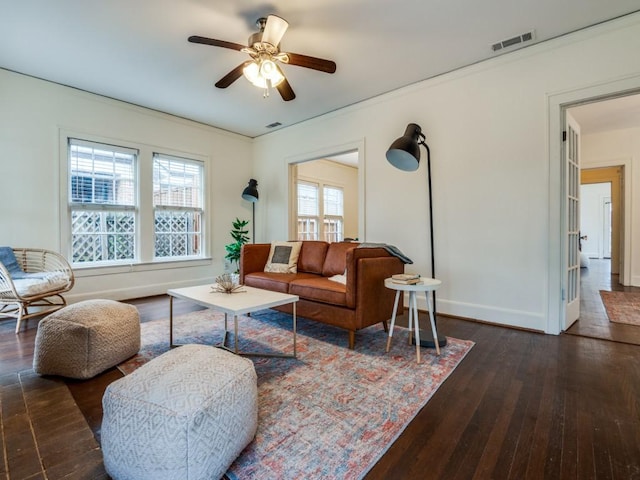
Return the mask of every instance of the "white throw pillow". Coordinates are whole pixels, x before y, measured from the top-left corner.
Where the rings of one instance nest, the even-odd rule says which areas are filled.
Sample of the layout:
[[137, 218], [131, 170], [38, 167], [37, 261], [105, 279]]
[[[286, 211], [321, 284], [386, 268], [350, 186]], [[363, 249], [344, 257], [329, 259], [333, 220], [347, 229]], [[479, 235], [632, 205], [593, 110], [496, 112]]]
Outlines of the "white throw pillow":
[[268, 259], [264, 269], [265, 272], [276, 273], [297, 273], [297, 263], [301, 248], [303, 242], [288, 242], [280, 241], [278, 242], [272, 242]]

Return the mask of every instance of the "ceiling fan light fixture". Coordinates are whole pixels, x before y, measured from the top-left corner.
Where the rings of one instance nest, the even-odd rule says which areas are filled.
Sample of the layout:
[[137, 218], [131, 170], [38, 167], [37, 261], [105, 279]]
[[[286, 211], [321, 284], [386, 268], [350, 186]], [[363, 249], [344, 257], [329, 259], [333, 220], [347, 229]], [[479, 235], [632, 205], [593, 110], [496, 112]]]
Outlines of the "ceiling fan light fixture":
[[259, 70], [261, 76], [267, 79], [273, 80], [277, 77], [279, 73], [276, 66], [274, 61], [270, 59], [266, 59], [261, 62]]
[[287, 21], [282, 18], [275, 15], [269, 15], [266, 20], [265, 25], [263, 28], [261, 40], [277, 48], [289, 25]]
[[266, 89], [270, 87], [275, 87], [281, 83], [284, 79], [284, 76], [278, 66], [270, 58], [265, 60], [253, 61], [243, 68], [243, 75], [255, 86], [259, 88]]
[[236, 50], [249, 55], [252, 59], [242, 63], [234, 68], [215, 83], [215, 87], [223, 89], [227, 88], [242, 76], [257, 87], [263, 89], [263, 96], [268, 98], [271, 87], [277, 87], [278, 92], [284, 101], [290, 101], [295, 99], [296, 95], [280, 67], [280, 63], [306, 68], [331, 74], [336, 72], [336, 63], [330, 60], [293, 53], [280, 52], [280, 43], [288, 27], [287, 21], [275, 15], [258, 18], [257, 25], [260, 30], [250, 36], [247, 45], [195, 35], [188, 37], [189, 42]]

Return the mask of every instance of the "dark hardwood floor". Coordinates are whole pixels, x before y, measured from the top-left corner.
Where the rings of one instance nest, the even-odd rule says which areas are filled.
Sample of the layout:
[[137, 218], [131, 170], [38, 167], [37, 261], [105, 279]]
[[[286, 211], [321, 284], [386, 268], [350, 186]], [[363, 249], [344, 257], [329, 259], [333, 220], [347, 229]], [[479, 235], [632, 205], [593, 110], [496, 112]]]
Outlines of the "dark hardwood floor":
[[[640, 479], [640, 346], [573, 335], [550, 336], [451, 318], [441, 317], [438, 322], [439, 331], [447, 335], [476, 342], [470, 353], [368, 474], [369, 479]], [[65, 381], [61, 379], [43, 379], [30, 373], [36, 322], [30, 319], [27, 331], [15, 336], [13, 321], [0, 321], [0, 407], [2, 414], [0, 478], [14, 479], [107, 479], [100, 461], [98, 443], [101, 418], [101, 399], [105, 386], [121, 375], [115, 368], [89, 381]], [[167, 317], [168, 300], [161, 296], [130, 301], [140, 309], [142, 321]], [[58, 418], [59, 422], [28, 421], [39, 412]], [[175, 304], [176, 314], [199, 308], [178, 300]], [[73, 414], [73, 399], [87, 420], [83, 427]], [[20, 399], [17, 384], [30, 393]], [[94, 433], [89, 439], [82, 436], [87, 430]], [[39, 391], [46, 400], [36, 398]], [[38, 442], [38, 436], [49, 441]]]
[[640, 292], [640, 287], [626, 287], [619, 284], [619, 275], [611, 275], [611, 259], [590, 259], [588, 268], [581, 268], [581, 281], [580, 318], [567, 330], [568, 334], [598, 338], [640, 345], [640, 328], [636, 326], [610, 322], [607, 315], [599, 293], [599, 290]]

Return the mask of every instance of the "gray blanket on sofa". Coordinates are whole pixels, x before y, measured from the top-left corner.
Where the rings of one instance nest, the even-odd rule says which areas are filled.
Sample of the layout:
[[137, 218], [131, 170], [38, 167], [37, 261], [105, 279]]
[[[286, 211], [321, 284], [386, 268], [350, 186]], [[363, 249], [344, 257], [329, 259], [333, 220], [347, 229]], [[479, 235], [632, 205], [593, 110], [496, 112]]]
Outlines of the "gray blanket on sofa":
[[382, 248], [386, 250], [390, 254], [398, 258], [405, 264], [413, 264], [412, 260], [405, 256], [396, 246], [383, 243], [363, 242], [358, 245], [357, 248]]

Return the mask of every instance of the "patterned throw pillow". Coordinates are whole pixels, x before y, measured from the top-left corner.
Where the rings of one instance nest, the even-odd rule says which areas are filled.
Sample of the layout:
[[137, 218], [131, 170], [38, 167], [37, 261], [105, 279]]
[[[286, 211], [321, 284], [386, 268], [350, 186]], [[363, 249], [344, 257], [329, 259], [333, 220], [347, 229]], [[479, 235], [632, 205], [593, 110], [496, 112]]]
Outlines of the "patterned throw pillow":
[[279, 242], [272, 242], [268, 259], [264, 269], [265, 272], [276, 273], [297, 273], [297, 263], [301, 248], [303, 242], [287, 242], [281, 241]]

